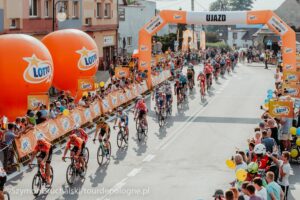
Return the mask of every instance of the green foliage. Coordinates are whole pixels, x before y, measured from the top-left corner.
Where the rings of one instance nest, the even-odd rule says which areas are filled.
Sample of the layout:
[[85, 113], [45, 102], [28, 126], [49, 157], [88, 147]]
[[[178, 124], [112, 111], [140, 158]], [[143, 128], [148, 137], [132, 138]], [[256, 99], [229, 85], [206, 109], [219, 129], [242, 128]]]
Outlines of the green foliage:
[[174, 50], [174, 41], [178, 40], [177, 39], [177, 35], [173, 33], [168, 34], [163, 36], [153, 36], [153, 38], [156, 42], [157, 41], [161, 42], [163, 46], [162, 49], [163, 52], [167, 51], [169, 47]]
[[216, 32], [207, 32], [206, 35], [206, 42], [210, 43], [214, 43], [219, 42], [218, 35]]
[[256, 0], [230, 0], [229, 3], [232, 11], [247, 10], [251, 10], [254, 2]]
[[223, 42], [218, 42], [214, 43], [206, 43], [206, 47], [209, 48], [223, 48], [229, 50], [231, 50], [231, 47], [227, 44]]
[[209, 9], [211, 11], [215, 11], [226, 10], [230, 10], [229, 4], [229, 0], [216, 0], [216, 1], [211, 3]]

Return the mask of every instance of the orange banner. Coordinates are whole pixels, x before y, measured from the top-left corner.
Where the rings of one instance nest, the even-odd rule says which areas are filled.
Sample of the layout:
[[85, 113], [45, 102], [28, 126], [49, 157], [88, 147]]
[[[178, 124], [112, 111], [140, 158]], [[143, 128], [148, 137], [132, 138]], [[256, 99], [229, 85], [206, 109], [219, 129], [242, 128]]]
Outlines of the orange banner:
[[90, 91], [94, 90], [95, 83], [94, 85], [94, 80], [91, 76], [91, 78], [79, 79], [78, 82], [78, 91]]
[[41, 104], [46, 105], [48, 108], [49, 104], [49, 96], [47, 95], [30, 95], [27, 97], [28, 105], [28, 109], [33, 110], [34, 110], [38, 109]]
[[128, 67], [123, 67], [119, 66], [121, 67], [116, 67], [115, 70], [115, 77], [117, 78], [121, 78], [123, 77], [128, 78], [130, 75], [130, 71]]
[[286, 101], [274, 100], [270, 100], [269, 107], [269, 112], [272, 117], [280, 117], [293, 118], [294, 116], [293, 102], [291, 101]]
[[288, 71], [284, 71], [283, 75], [283, 79], [284, 81], [287, 80], [289, 82], [300, 82], [300, 72], [293, 71], [295, 72]]
[[296, 98], [300, 98], [300, 84], [295, 82], [290, 82], [292, 83], [284, 84], [283, 86], [284, 90], [286, 90], [288, 95], [290, 95], [292, 97]]

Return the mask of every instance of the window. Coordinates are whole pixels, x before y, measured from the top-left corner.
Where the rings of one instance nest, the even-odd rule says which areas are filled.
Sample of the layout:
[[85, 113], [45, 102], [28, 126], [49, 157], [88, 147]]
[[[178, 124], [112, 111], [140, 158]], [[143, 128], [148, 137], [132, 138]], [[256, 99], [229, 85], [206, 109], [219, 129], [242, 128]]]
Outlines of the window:
[[30, 0], [29, 3], [29, 16], [32, 17], [37, 17], [38, 15], [38, 0]]
[[79, 6], [78, 1], [73, 1], [73, 18], [78, 18], [79, 16]]
[[111, 16], [111, 4], [110, 3], [107, 3], [105, 4], [104, 15], [105, 18], [110, 18]]
[[92, 18], [85, 18], [85, 24], [86, 26], [90, 26], [92, 23]]
[[125, 21], [125, 8], [119, 8], [119, 21]]
[[57, 8], [56, 9], [56, 13], [60, 13], [58, 12], [62, 13], [65, 13], [67, 17], [69, 16], [68, 9], [68, 2], [66, 1], [61, 1], [60, 3], [59, 1]]
[[233, 34], [233, 39], [237, 39], [237, 33], [235, 31]]
[[130, 46], [132, 45], [132, 37], [127, 37], [127, 45]]
[[45, 10], [45, 17], [49, 17], [49, 4], [50, 6], [49, 0], [45, 0], [45, 8], [44, 6]]
[[97, 5], [96, 9], [97, 7], [97, 10], [96, 13], [97, 11], [96, 15], [97, 13], [97, 18], [102, 18], [102, 3], [98, 2]]
[[21, 27], [19, 27], [20, 23], [20, 19], [11, 19], [10, 22], [10, 29], [16, 29]]

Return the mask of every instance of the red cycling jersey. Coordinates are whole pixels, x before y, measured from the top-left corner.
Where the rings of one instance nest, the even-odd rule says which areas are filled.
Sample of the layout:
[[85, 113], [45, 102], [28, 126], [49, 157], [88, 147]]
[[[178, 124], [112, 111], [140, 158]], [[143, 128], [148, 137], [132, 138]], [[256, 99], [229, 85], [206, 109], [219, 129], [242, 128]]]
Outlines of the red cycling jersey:
[[136, 105], [136, 109], [140, 111], [144, 111], [147, 112], [147, 107], [145, 102], [143, 101], [145, 100], [141, 100], [139, 101], [138, 101]]
[[88, 135], [87, 134], [83, 129], [79, 128], [78, 130], [74, 130], [73, 129], [72, 134], [76, 134], [76, 136], [80, 137], [83, 141], [84, 139], [85, 144], [86, 143], [88, 139]]
[[209, 65], [205, 65], [204, 69], [204, 73], [206, 74], [210, 74], [214, 71], [213, 70], [212, 66], [208, 64]]
[[52, 144], [48, 142], [44, 140], [45, 141], [41, 141], [42, 144], [39, 145], [39, 144], [36, 145], [34, 149], [34, 150], [36, 153], [39, 152], [43, 152], [48, 153], [50, 150], [52, 145], [50, 145]]
[[76, 136], [75, 140], [73, 141], [69, 140], [66, 145], [66, 148], [69, 149], [70, 149], [71, 145], [73, 145], [75, 147], [81, 148], [84, 141], [79, 137]]

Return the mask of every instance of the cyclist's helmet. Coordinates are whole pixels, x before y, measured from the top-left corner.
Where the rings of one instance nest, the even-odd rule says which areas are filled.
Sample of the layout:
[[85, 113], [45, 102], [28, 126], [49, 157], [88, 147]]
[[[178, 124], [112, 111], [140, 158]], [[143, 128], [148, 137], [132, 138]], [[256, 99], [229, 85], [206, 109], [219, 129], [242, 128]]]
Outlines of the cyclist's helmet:
[[41, 138], [37, 140], [37, 145], [39, 145], [43, 144], [46, 140], [43, 138]]
[[258, 169], [259, 167], [257, 163], [256, 162], [252, 162], [250, 163], [249, 163], [247, 167], [247, 171], [251, 174], [255, 174], [258, 173]]
[[71, 134], [69, 137], [70, 140], [73, 140], [77, 138], [76, 134]]
[[257, 144], [254, 148], [254, 153], [260, 155], [265, 155], [266, 153], [266, 149], [265, 145], [261, 144]]
[[105, 121], [105, 119], [106, 118], [102, 117], [99, 119], [99, 123], [100, 121], [101, 123]]
[[122, 112], [123, 110], [123, 108], [122, 107], [118, 107], [117, 110], [118, 112]]
[[141, 100], [143, 98], [142, 95], [138, 95], [137, 98], [137, 100]]

